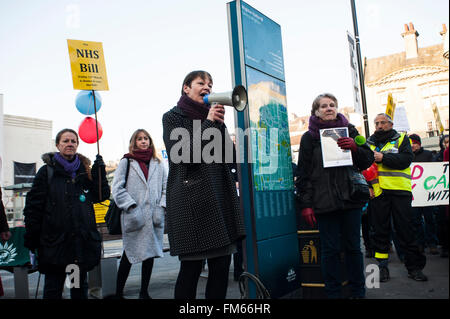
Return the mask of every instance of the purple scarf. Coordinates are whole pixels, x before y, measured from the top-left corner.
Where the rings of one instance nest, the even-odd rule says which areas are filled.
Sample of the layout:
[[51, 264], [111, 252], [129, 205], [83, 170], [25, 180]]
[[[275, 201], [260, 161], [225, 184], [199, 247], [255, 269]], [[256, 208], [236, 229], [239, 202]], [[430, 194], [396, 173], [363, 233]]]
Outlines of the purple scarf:
[[197, 102], [193, 100], [186, 95], [182, 95], [180, 99], [177, 104], [178, 107], [182, 109], [185, 114], [191, 119], [194, 120], [199, 119], [203, 121], [207, 118], [209, 112], [210, 106], [203, 104]]
[[62, 165], [65, 171], [70, 174], [73, 179], [76, 175], [76, 171], [79, 169], [80, 165], [80, 161], [78, 155], [76, 154], [73, 161], [71, 162], [67, 161], [64, 157], [61, 156], [59, 152], [54, 154], [54, 158], [58, 163]]
[[309, 120], [309, 131], [310, 133], [314, 139], [318, 139], [320, 138], [319, 131], [321, 129], [330, 128], [343, 127], [347, 127], [349, 123], [345, 116], [340, 113], [337, 113], [337, 117], [336, 120], [332, 121], [327, 121], [325, 122], [321, 121], [319, 117], [312, 115]]

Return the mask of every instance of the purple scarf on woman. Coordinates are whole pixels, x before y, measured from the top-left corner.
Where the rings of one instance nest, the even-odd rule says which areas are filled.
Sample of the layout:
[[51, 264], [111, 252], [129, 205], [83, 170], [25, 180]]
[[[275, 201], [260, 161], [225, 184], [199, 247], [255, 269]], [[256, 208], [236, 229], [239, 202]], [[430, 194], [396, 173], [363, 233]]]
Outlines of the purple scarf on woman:
[[332, 121], [322, 121], [319, 117], [312, 115], [309, 120], [309, 131], [313, 138], [315, 139], [319, 139], [320, 137], [319, 130], [321, 129], [332, 128], [343, 127], [347, 127], [349, 123], [348, 121], [343, 114], [337, 112], [337, 116], [336, 120]]
[[202, 104], [195, 101], [190, 98], [186, 95], [182, 95], [180, 99], [177, 104], [178, 107], [182, 109], [185, 114], [191, 119], [194, 120], [199, 119], [203, 121], [207, 118], [210, 108], [210, 106], [206, 104]]
[[76, 153], [74, 159], [70, 162], [60, 155], [59, 151], [58, 153], [55, 153], [54, 158], [58, 163], [62, 165], [65, 171], [71, 175], [71, 178], [75, 178], [77, 170], [79, 169], [80, 165], [80, 161], [78, 156]]

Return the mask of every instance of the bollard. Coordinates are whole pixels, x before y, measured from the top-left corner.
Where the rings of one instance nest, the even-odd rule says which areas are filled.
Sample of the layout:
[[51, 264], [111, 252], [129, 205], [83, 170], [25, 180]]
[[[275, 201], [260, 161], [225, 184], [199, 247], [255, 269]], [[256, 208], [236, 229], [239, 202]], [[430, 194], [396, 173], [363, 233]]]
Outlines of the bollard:
[[89, 270], [88, 282], [89, 290], [89, 294], [93, 297], [97, 299], [101, 299], [110, 296], [115, 295], [116, 290], [117, 272], [117, 260], [121, 257], [121, 253], [114, 253], [116, 254], [111, 254], [102, 258], [100, 264], [90, 271]]
[[29, 291], [28, 272], [28, 268], [26, 267], [14, 267], [14, 280], [15, 298], [18, 299], [29, 299]]

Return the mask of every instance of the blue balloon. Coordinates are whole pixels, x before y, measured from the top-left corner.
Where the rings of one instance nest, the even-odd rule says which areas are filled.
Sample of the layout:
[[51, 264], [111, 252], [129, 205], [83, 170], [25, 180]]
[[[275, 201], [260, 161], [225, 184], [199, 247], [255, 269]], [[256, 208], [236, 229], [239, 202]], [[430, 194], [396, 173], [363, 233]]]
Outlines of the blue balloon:
[[[79, 112], [86, 115], [91, 115], [95, 113], [94, 102], [94, 96], [92, 92], [87, 90], [82, 90], [77, 94], [76, 101], [76, 106]], [[95, 93], [95, 104], [97, 112], [100, 110], [102, 104], [102, 100], [100, 94], [96, 91], [94, 91]]]

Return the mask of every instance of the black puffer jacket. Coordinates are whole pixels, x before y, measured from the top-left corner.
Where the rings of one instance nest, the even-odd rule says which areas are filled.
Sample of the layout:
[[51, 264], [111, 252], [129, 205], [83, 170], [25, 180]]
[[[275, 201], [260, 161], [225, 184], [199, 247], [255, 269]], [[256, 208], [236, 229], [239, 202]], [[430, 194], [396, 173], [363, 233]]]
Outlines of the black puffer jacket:
[[[402, 170], [408, 168], [411, 164], [414, 157], [411, 146], [411, 142], [406, 134], [404, 138], [398, 148], [398, 152], [383, 153], [383, 157], [382, 161], [383, 165], [389, 168], [398, 170]], [[376, 149], [380, 150], [388, 143], [395, 143], [402, 135], [393, 129], [382, 138], [378, 141], [376, 134], [371, 135], [367, 140], [367, 143], [376, 147]]]
[[[45, 273], [62, 268], [69, 264], [78, 264], [82, 270], [87, 271], [91, 269], [99, 263], [101, 255], [101, 237], [96, 226], [93, 204], [100, 201], [109, 198], [110, 191], [106, 177], [104, 165], [93, 164], [91, 177], [90, 160], [82, 155], [78, 154], [81, 164], [73, 180], [61, 165], [54, 160], [54, 153], [46, 153], [41, 157], [46, 164], [40, 168], [35, 177], [32, 189], [28, 192], [24, 212], [26, 229], [25, 238], [25, 246], [31, 250], [38, 249], [38, 264], [40, 272]], [[102, 179], [101, 200], [99, 195], [98, 174], [98, 167], [100, 167]], [[48, 182], [48, 169], [49, 165], [51, 173], [50, 186]]]
[[[365, 203], [350, 201], [350, 185], [349, 170], [352, 167], [334, 167], [324, 168], [323, 163], [320, 139], [314, 139], [310, 133], [306, 132], [302, 137], [300, 144], [296, 184], [296, 189], [299, 207], [302, 208], [313, 208], [315, 214], [320, 214], [332, 212], [359, 208], [364, 206]], [[352, 154], [355, 169], [360, 170], [368, 169], [374, 161], [374, 156], [368, 145], [358, 146], [356, 154]], [[355, 127], [349, 123], [348, 128], [350, 137], [354, 138], [359, 134]]]
[[431, 151], [426, 150], [422, 147], [416, 152], [414, 152], [414, 157], [413, 162], [432, 162], [434, 161], [433, 154]]

